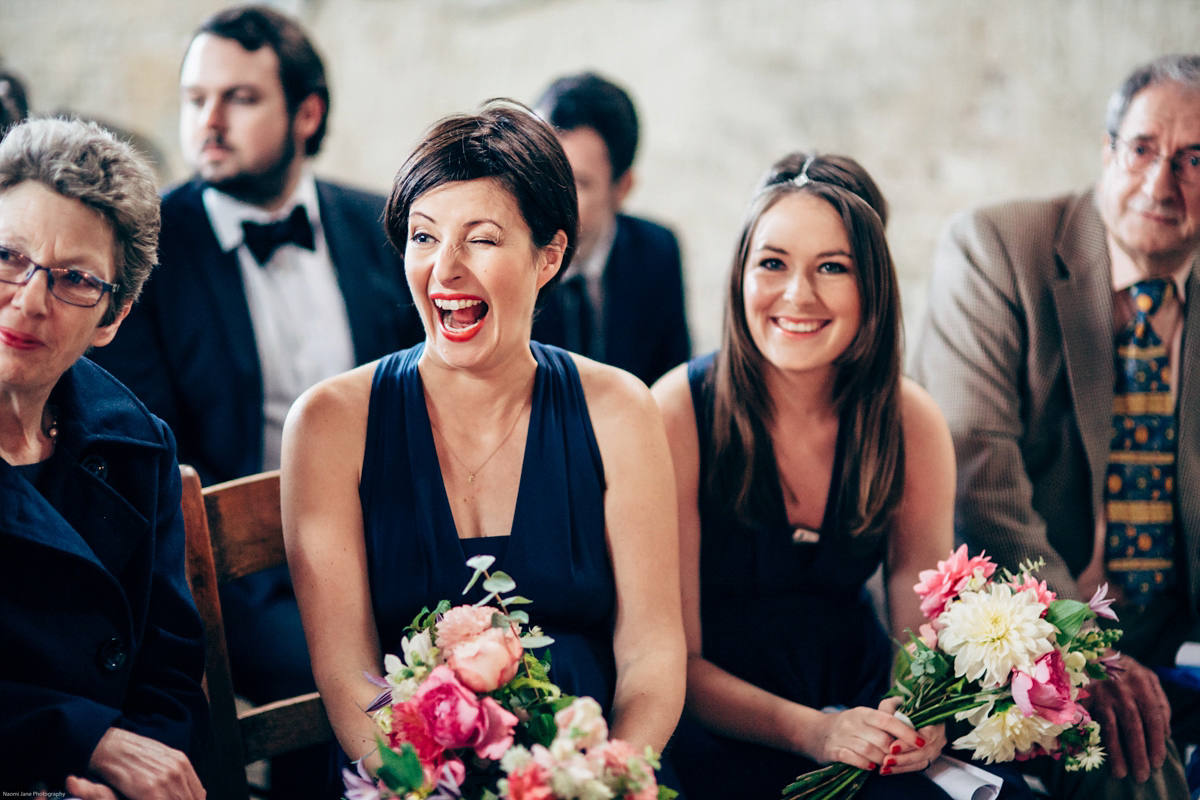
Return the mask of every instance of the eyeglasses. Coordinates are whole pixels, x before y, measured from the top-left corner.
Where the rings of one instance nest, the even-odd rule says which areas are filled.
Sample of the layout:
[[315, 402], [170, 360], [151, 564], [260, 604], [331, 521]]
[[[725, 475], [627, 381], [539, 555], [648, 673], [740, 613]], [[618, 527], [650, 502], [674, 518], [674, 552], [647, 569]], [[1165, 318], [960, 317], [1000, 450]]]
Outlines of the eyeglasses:
[[1162, 152], [1154, 145], [1144, 140], [1127, 140], [1113, 136], [1113, 147], [1119, 164], [1128, 172], [1135, 175], [1143, 174], [1159, 164], [1166, 157], [1173, 173], [1181, 184], [1193, 184], [1200, 183], [1200, 148], [1194, 146], [1182, 149], [1168, 156]]
[[107, 292], [113, 292], [119, 288], [119, 284], [106, 282], [86, 271], [75, 267], [58, 267], [52, 268], [38, 265], [22, 254], [8, 247], [0, 246], [0, 282], [16, 285], [26, 285], [39, 270], [47, 272], [47, 284], [51, 294], [63, 302], [74, 306], [88, 308], [96, 306]]

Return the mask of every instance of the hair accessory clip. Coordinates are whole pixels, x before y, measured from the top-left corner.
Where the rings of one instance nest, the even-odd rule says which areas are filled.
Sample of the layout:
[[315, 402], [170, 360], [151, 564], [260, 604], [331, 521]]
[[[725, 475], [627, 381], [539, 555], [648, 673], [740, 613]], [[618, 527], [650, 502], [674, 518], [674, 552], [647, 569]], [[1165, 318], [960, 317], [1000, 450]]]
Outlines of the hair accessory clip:
[[816, 157], [815, 152], [808, 156], [802, 166], [800, 173], [793, 178], [791, 182], [799, 189], [811, 182], [808, 172], [810, 166], [814, 161]]

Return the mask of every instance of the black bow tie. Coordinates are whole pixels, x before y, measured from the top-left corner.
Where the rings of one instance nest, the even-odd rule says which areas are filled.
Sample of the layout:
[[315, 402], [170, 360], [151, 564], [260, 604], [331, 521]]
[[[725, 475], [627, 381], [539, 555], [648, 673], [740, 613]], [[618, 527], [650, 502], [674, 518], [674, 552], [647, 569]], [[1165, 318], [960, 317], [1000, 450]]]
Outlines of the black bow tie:
[[242, 222], [245, 243], [260, 266], [265, 265], [279, 246], [290, 243], [311, 251], [315, 249], [314, 233], [304, 206], [297, 206], [287, 218], [274, 222], [263, 224], [247, 221]]

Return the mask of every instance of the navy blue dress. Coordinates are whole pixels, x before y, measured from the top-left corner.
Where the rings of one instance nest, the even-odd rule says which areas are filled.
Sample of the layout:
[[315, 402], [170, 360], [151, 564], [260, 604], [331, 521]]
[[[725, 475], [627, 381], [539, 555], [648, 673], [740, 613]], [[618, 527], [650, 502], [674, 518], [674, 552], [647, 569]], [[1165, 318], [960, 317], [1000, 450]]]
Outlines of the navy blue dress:
[[[833, 475], [818, 540], [795, 542], [777, 479], [767, 526], [749, 527], [701, 490], [700, 497], [701, 535], [700, 572], [701, 617], [704, 657], [737, 677], [784, 698], [812, 708], [875, 706], [890, 687], [891, 641], [877, 617], [865, 585], [886, 554], [884, 535], [850, 537], [838, 523], [839, 477], [847, 448], [847, 424], [839, 427]], [[798, 775], [816, 768], [814, 762], [793, 753], [711, 734], [692, 721], [681, 725], [674, 744], [674, 763], [690, 800], [737, 797], [747, 800], [777, 800], [783, 788]], [[715, 359], [710, 355], [690, 361], [687, 372], [697, 420], [701, 475], [706, 474], [711, 453], [713, 389], [709, 378]], [[904, 775], [871, 780], [861, 796], [871, 797], [872, 784], [879, 784], [882, 797], [946, 797], [924, 777]]]
[[399, 654], [405, 629], [422, 609], [446, 598], [456, 605], [483, 596], [478, 586], [466, 598], [460, 594], [472, 572], [464, 563], [469, 556], [485, 552], [498, 556], [495, 566], [515, 579], [518, 593], [532, 601], [526, 608], [532, 621], [553, 637], [550, 677], [567, 693], [594, 697], [609, 712], [616, 679], [613, 638], [616, 591], [605, 538], [603, 466], [576, 368], [566, 351], [531, 343], [537, 365], [523, 465], [511, 532], [501, 523], [496, 536], [464, 541], [457, 534], [441, 473], [417, 365], [423, 344], [385, 357], [376, 369], [369, 407], [366, 447], [360, 487], [372, 604], [383, 652]]

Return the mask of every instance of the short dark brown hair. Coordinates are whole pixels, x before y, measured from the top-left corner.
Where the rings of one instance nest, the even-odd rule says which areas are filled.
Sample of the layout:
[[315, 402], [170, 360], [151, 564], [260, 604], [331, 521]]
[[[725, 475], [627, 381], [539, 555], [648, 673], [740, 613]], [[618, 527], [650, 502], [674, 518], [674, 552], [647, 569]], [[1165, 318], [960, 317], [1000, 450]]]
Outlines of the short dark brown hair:
[[203, 22], [193, 35], [193, 39], [203, 33], [237, 41], [246, 50], [252, 52], [266, 45], [274, 51], [279, 61], [280, 78], [289, 115], [294, 116], [300, 104], [309, 96], [315, 94], [323, 101], [324, 111], [318, 127], [305, 143], [305, 155], [313, 156], [319, 152], [326, 131], [330, 102], [330, 97], [322, 60], [308, 37], [299, 24], [286, 15], [266, 6], [248, 5], [229, 8], [215, 14]]
[[552, 124], [557, 130], [567, 132], [586, 127], [595, 130], [605, 144], [608, 153], [613, 182], [620, 180], [633, 164], [639, 137], [639, 124], [634, 104], [626, 91], [614, 83], [592, 72], [585, 72], [560, 78], [548, 87], [535, 105], [535, 110]]
[[487, 102], [478, 113], [448, 116], [434, 125], [406, 160], [395, 178], [385, 213], [385, 224], [390, 241], [403, 256], [407, 242], [409, 213], [415, 200], [425, 193], [447, 183], [488, 178], [496, 179], [513, 197], [538, 249], [548, 246], [560, 229], [569, 238], [556, 279], [567, 269], [575, 248], [578, 220], [575, 184], [568, 160], [552, 128], [523, 105], [505, 98]]

